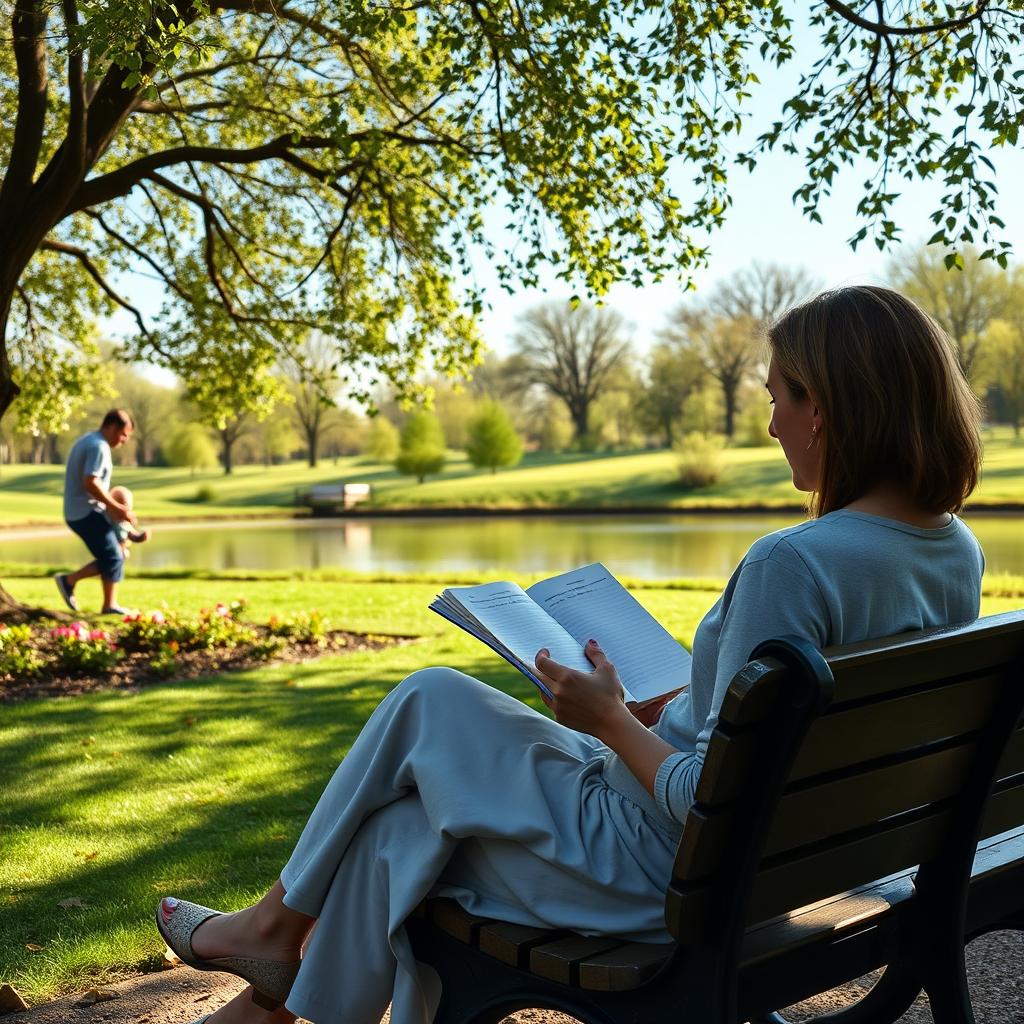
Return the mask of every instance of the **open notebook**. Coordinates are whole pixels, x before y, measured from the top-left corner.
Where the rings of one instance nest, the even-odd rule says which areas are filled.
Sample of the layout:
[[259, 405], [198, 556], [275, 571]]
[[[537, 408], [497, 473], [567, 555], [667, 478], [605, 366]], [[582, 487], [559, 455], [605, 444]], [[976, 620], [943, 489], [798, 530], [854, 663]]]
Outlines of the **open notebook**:
[[588, 673], [593, 668], [582, 649], [588, 639], [594, 638], [617, 669], [628, 702], [649, 699], [689, 683], [691, 658], [688, 652], [641, 606], [601, 563], [594, 563], [534, 584], [525, 591], [515, 583], [500, 581], [476, 586], [445, 589], [428, 607], [488, 645], [550, 696], [548, 689], [535, 673], [534, 660], [538, 650], [547, 647], [553, 660]]

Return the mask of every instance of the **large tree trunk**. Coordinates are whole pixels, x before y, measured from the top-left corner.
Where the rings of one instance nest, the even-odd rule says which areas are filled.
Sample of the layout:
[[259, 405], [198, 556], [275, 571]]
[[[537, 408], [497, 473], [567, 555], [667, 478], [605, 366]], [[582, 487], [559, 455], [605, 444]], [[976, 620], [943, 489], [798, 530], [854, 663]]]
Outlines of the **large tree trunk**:
[[232, 450], [235, 439], [222, 432], [222, 462], [225, 475], [230, 475], [233, 470]]
[[[8, 268], [6, 273], [0, 271], [0, 280], [10, 284], [0, 290], [0, 419], [10, 407], [20, 390], [13, 380], [6, 345], [6, 334], [10, 310], [15, 287], [20, 271], [14, 276]], [[47, 616], [55, 618], [67, 618], [63, 614], [51, 612], [45, 609], [30, 607], [21, 604], [0, 584], [0, 621], [9, 624], [18, 623]]]
[[574, 425], [576, 440], [581, 444], [585, 442], [589, 431], [589, 408], [587, 403], [583, 402], [578, 403], [570, 406], [570, 412]]
[[723, 380], [721, 384], [722, 388], [724, 408], [724, 431], [727, 438], [732, 439], [734, 435], [737, 400], [739, 381]]
[[307, 444], [307, 448], [308, 464], [309, 468], [316, 468], [318, 461], [319, 431], [318, 425], [312, 424], [308, 424], [305, 429]]

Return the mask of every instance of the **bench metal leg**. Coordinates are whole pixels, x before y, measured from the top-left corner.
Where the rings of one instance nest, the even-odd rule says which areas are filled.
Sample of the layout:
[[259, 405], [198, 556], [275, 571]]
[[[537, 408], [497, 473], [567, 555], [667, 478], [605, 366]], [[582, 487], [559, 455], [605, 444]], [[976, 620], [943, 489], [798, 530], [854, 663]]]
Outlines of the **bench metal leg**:
[[962, 947], [945, 956], [940, 955], [933, 958], [928, 965], [928, 974], [924, 987], [928, 995], [935, 1024], [975, 1024], [965, 967]]

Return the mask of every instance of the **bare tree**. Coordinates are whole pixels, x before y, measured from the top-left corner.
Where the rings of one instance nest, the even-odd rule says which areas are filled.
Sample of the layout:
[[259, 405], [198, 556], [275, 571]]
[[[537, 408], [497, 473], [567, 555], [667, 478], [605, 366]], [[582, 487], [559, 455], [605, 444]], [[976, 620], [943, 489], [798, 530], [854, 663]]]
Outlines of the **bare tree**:
[[735, 273], [715, 286], [708, 297], [708, 307], [711, 312], [730, 319], [749, 318], [764, 330], [790, 307], [808, 298], [822, 287], [820, 282], [805, 269], [755, 261], [750, 266]]
[[763, 339], [768, 326], [787, 309], [812, 295], [821, 285], [804, 269], [756, 262], [715, 284], [705, 300], [682, 305], [672, 315], [663, 336], [667, 342], [699, 354], [707, 373], [716, 380], [721, 388], [724, 406], [724, 432], [730, 439], [734, 435], [740, 390], [745, 380], [756, 372], [763, 361], [765, 350]]
[[624, 337], [625, 323], [614, 311], [585, 304], [574, 307], [568, 302], [538, 306], [524, 314], [515, 342], [520, 356], [524, 381], [540, 386], [565, 403], [572, 419], [577, 442], [584, 441], [589, 431], [589, 417], [592, 405], [613, 372], [624, 363], [630, 350], [629, 341]]
[[281, 369], [289, 383], [289, 388], [294, 400], [293, 411], [306, 445], [308, 465], [312, 468], [317, 466], [320, 442], [327, 423], [328, 414], [335, 408], [334, 394], [340, 382], [337, 361], [337, 342], [318, 332], [313, 332], [281, 362]]

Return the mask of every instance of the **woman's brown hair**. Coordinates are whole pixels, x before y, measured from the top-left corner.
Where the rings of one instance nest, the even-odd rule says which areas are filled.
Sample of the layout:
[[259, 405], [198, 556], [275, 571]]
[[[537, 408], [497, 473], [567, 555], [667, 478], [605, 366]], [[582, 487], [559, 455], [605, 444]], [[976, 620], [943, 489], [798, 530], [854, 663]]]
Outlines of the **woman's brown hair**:
[[822, 416], [820, 479], [809, 505], [812, 515], [822, 515], [849, 504], [883, 481], [904, 486], [921, 509], [935, 513], [959, 510], [977, 483], [981, 458], [978, 403], [960, 369], [950, 339], [932, 319], [906, 297], [881, 287], [857, 286], [826, 292], [786, 312], [767, 332], [772, 358], [797, 401], [809, 395]]

